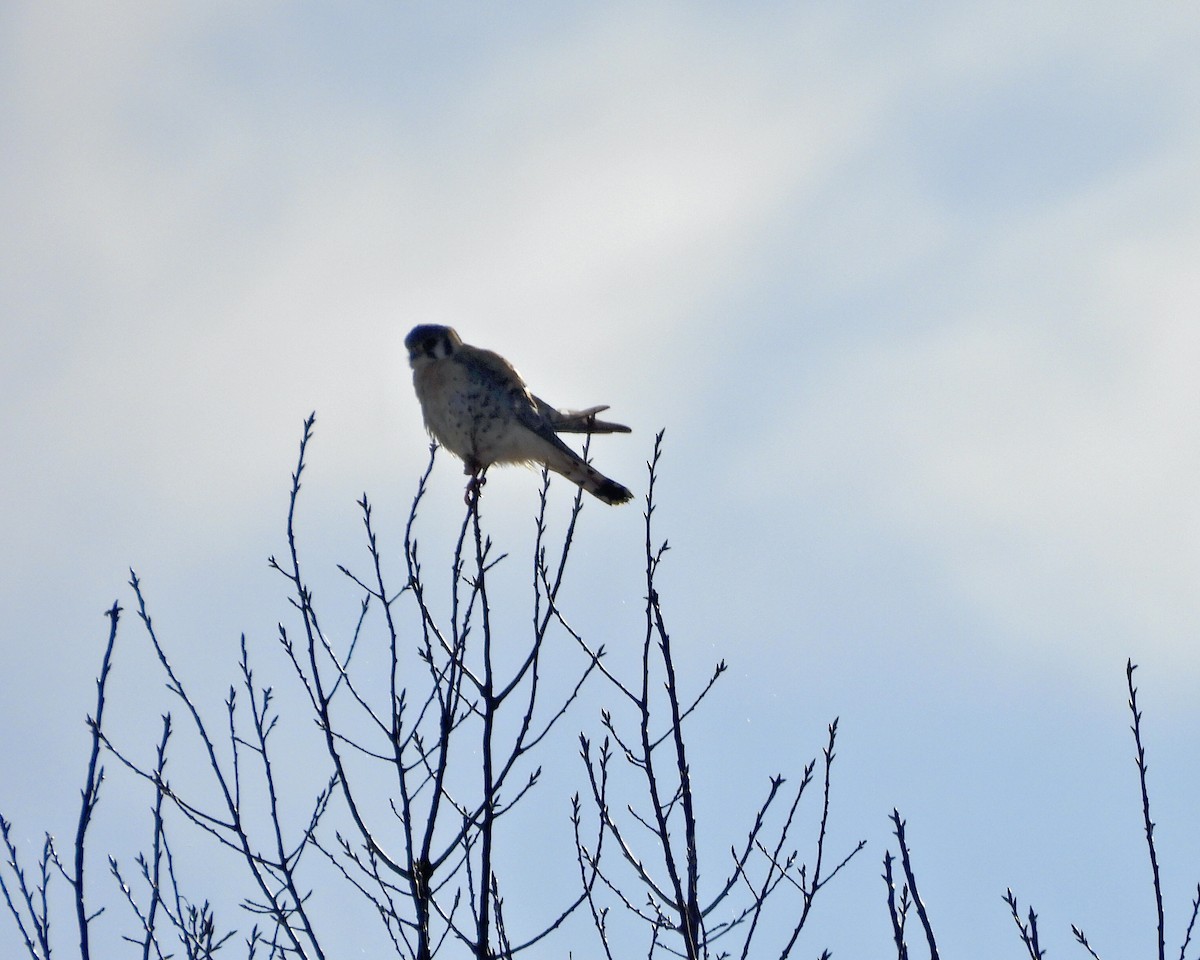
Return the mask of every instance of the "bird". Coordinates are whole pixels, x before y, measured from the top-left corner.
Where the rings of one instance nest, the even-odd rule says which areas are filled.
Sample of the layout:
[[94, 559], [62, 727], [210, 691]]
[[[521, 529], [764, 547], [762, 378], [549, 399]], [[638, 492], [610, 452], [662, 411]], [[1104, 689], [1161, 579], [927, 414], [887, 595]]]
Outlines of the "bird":
[[483, 473], [491, 464], [540, 464], [561, 475], [605, 503], [618, 506], [633, 499], [631, 490], [600, 473], [558, 437], [558, 433], [630, 433], [630, 427], [597, 419], [597, 414], [609, 408], [605, 404], [577, 411], [560, 410], [533, 394], [513, 365], [497, 353], [467, 344], [452, 327], [433, 324], [416, 325], [405, 338], [415, 390], [429, 435], [464, 462], [464, 473], [472, 478], [467, 487], [467, 503], [483, 481]]

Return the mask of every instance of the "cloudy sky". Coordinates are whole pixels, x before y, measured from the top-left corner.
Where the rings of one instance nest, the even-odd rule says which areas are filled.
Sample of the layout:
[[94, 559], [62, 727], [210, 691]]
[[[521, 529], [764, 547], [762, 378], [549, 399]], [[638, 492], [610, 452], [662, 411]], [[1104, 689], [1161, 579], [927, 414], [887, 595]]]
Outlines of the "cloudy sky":
[[[304, 416], [318, 411], [303, 516], [312, 566], [326, 572], [363, 554], [355, 499], [366, 489], [394, 546], [427, 452], [401, 342], [414, 322], [440, 322], [512, 359], [539, 394], [568, 407], [606, 402], [634, 434], [596, 441], [597, 465], [642, 495], [654, 432], [666, 428], [657, 533], [672, 543], [662, 586], [677, 650], [697, 679], [722, 657], [732, 668], [704, 730], [718, 775], [727, 755], [753, 784], [816, 755], [829, 719], [842, 718], [834, 840], [870, 844], [843, 878], [802, 955], [883, 956], [890, 940], [879, 872], [893, 805], [907, 816], [924, 896], [946, 952], [987, 959], [1021, 953], [1000, 895], [1009, 884], [1039, 909], [1050, 949], [1071, 953], [1070, 922], [1084, 926], [1101, 956], [1150, 951], [1154, 923], [1123, 689], [1126, 657], [1139, 662], [1170, 937], [1177, 949], [1196, 880], [1200, 654], [1200, 389], [1200, 14], [1186, 4], [722, 4], [343, 5], [119, 2], [8, 4], [0, 12], [0, 436], [2, 650], [0, 808], [32, 852], [43, 829], [69, 834], [107, 609], [136, 567], [180, 660], [219, 693], [233, 673], [238, 635], [269, 648], [287, 593], [264, 559], [282, 549], [287, 487]], [[586, 504], [576, 571], [578, 613], [613, 647], [636, 644], [642, 522], [638, 508]], [[129, 615], [118, 657], [116, 723], [153, 731], [162, 682]], [[495, 537], [515, 554], [527, 553], [538, 480], [514, 469], [488, 483]], [[435, 470], [424, 539], [433, 555], [461, 518], [461, 474], [444, 458]], [[718, 785], [732, 817], [759, 797]]]

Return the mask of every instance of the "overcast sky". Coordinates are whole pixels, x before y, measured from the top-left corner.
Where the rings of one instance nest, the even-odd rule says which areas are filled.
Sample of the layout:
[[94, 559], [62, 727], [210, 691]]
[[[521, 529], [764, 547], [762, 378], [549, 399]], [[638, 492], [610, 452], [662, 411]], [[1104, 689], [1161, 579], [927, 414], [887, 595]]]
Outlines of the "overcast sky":
[[[525, 4], [8, 3], [0, 13], [0, 594], [4, 612], [0, 677], [0, 808], [33, 852], [43, 829], [69, 835], [107, 609], [136, 567], [181, 658], [219, 692], [232, 675], [239, 633], [267, 649], [288, 605], [264, 558], [282, 549], [287, 489], [304, 416], [319, 415], [305, 492], [307, 544], [322, 575], [363, 554], [355, 499], [367, 490], [395, 547], [427, 450], [401, 341], [415, 322], [441, 322], [512, 360], [539, 395], [570, 408], [606, 402], [634, 434], [596, 440], [596, 465], [643, 496], [654, 432], [667, 429], [657, 533], [671, 542], [663, 589], [678, 652], [698, 679], [723, 657], [733, 669], [704, 728], [756, 784], [817, 754], [831, 718], [841, 716], [836, 841], [869, 840], [801, 955], [883, 956], [890, 942], [879, 869], [894, 804], [907, 816], [924, 894], [947, 956], [1012, 957], [1022, 952], [1000, 897], [1009, 884], [1038, 908], [1052, 954], [1071, 954], [1070, 922], [1084, 926], [1101, 956], [1146, 955], [1154, 925], [1123, 693], [1125, 658], [1139, 662], [1172, 942], [1177, 950], [1198, 879], [1200, 567], [1200, 14], [1188, 4]], [[641, 511], [587, 503], [576, 570], [578, 617], [603, 625], [640, 611]], [[162, 682], [128, 613], [115, 722], [153, 730]], [[526, 563], [538, 478], [510, 469], [487, 485], [496, 538]], [[439, 459], [427, 510], [431, 554], [462, 518], [460, 469]], [[758, 790], [729, 796], [730, 811], [751, 811]]]

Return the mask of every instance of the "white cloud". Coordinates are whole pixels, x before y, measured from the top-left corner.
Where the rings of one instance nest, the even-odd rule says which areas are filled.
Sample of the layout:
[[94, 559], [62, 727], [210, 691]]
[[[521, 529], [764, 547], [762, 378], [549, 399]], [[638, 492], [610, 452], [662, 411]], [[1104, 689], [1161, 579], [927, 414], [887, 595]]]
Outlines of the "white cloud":
[[[344, 418], [336, 460], [349, 474], [363, 468], [354, 455], [396, 426], [407, 394], [399, 339], [415, 320], [454, 322], [474, 341], [505, 349], [545, 392], [570, 404], [630, 397], [655, 406], [659, 423], [692, 404], [699, 371], [718, 372], [732, 319], [713, 315], [712, 302], [737, 303], [774, 241], [795, 242], [790, 262], [830, 300], [926, 271], [963, 269], [904, 302], [882, 332], [836, 366], [799, 422], [823, 422], [851, 445], [841, 456], [839, 483], [881, 455], [892, 484], [866, 485], [880, 516], [923, 537], [945, 538], [950, 557], [975, 556], [977, 592], [997, 579], [979, 533], [999, 530], [1032, 597], [1048, 563], [1066, 583], [1082, 555], [1100, 565], [1081, 585], [1148, 579], [1188, 558], [1152, 545], [1169, 542], [1178, 478], [1187, 471], [1187, 323], [1194, 238], [1167, 198], [1188, 197], [1194, 146], [1121, 182], [1101, 181], [1068, 209], [1054, 205], [976, 229], [921, 184], [920, 160], [903, 145], [904, 119], [915, 102], [927, 110], [1038, 76], [1055, 57], [1085, 71], [1105, 64], [1137, 75], [1187, 24], [1141, 24], [1131, 33], [1120, 17], [947, 15], [871, 26], [848, 16], [729, 18], [710, 12], [623, 10], [512, 40], [521, 55], [485, 62], [469, 74], [446, 112], [410, 129], [331, 96], [295, 110], [288, 95], [315, 89], [288, 57], [263, 55], [263, 70], [282, 73], [238, 98], [215, 60], [182, 50], [230, 28], [225, 16], [178, 4], [147, 17], [130, 4], [102, 17], [28, 16], [14, 41], [25, 90], [19, 115], [29, 141], [17, 218], [37, 228], [21, 242], [37, 282], [60, 269], [76, 292], [52, 321], [55, 362], [18, 408], [64, 449], [87, 450], [101, 470], [156, 490], [172, 478], [219, 503], [237, 483], [267, 490], [279, 468], [258, 443], [314, 406]], [[244, 464], [236, 474], [203, 456], [193, 472], [179, 470], [195, 442]], [[241, 28], [269, 27], [271, 8], [247, 13]], [[1138, 237], [1136, 210], [1154, 210], [1154, 229]], [[557, 362], [568, 341], [578, 369]]]
[[1127, 170], [1067, 202], [1006, 223], [964, 260], [921, 332], [898, 330], [850, 346], [810, 385], [787, 418], [801, 425], [798, 436], [781, 438], [772, 475], [794, 479], [800, 461], [815, 490], [843, 490], [878, 530], [906, 538], [941, 569], [947, 591], [977, 607], [1016, 657], [1028, 654], [1029, 644], [1066, 662], [1110, 665], [1114, 658], [1143, 649], [1159, 649], [1173, 660], [1191, 649], [1200, 616], [1192, 583], [1200, 562], [1200, 509], [1193, 491], [1200, 468], [1200, 408], [1194, 384], [1200, 353], [1200, 287], [1192, 267], [1200, 251], [1199, 200], [1190, 171], [1198, 151], [1189, 147], [1169, 160]]

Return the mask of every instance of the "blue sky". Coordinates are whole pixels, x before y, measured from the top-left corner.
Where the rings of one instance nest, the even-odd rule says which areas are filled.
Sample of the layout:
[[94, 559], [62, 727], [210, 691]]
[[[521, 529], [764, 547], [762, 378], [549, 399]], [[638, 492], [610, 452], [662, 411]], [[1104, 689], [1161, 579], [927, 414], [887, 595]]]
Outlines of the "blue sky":
[[[264, 557], [281, 549], [287, 484], [304, 415], [319, 413], [305, 498], [312, 565], [327, 571], [362, 552], [355, 498], [368, 490], [394, 538], [427, 453], [401, 342], [415, 322], [440, 322], [512, 359], [540, 395], [570, 407], [606, 401], [634, 435], [597, 441], [596, 463], [641, 494], [654, 431], [667, 428], [659, 533], [672, 541], [664, 591], [677, 645], [699, 678], [721, 657], [733, 668], [706, 729], [745, 779], [798, 768], [822, 746], [824, 723], [841, 716], [838, 840], [869, 839], [803, 955], [879, 956], [889, 943], [878, 870], [893, 804], [907, 815], [924, 894], [947, 952], [995, 958], [1020, 952], [1000, 897], [1009, 884], [1041, 912], [1050, 949], [1070, 953], [1069, 923], [1082, 924], [1103, 956], [1146, 950], [1153, 925], [1122, 688], [1125, 657], [1139, 662], [1174, 942], [1196, 880], [1197, 723], [1200, 424], [1200, 185], [1200, 14], [1181, 4], [834, 5], [634, 4], [497, 7], [249, 3], [75, 4], [8, 4], [0, 14], [0, 488], [3, 492], [2, 810], [34, 845], [42, 828], [68, 833], [106, 610], [136, 567], [179, 654], [221, 698], [241, 631], [266, 648], [287, 605]], [[641, 516], [588, 504], [577, 571], [579, 618], [636, 642]], [[131, 621], [118, 656], [121, 723], [154, 725], [161, 682]], [[497, 539], [526, 549], [538, 481], [514, 469], [488, 483]], [[461, 510], [459, 471], [442, 461], [428, 508], [427, 543], [452, 530]], [[717, 790], [732, 811], [754, 806], [731, 782]]]

